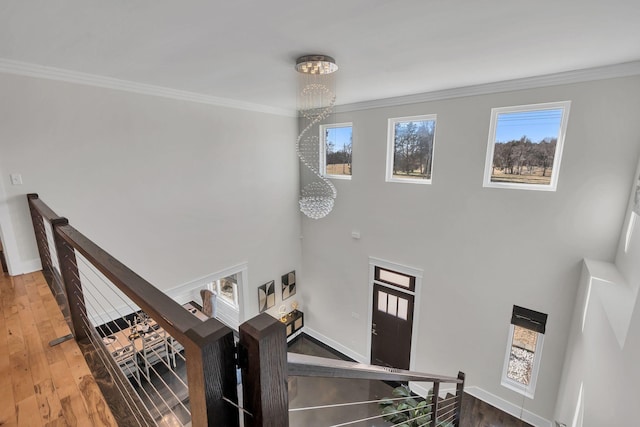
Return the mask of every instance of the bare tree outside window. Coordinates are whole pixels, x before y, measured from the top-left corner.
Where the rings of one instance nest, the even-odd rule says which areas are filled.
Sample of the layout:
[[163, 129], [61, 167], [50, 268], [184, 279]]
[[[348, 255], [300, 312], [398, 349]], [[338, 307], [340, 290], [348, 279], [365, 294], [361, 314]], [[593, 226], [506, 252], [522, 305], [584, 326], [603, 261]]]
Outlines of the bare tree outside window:
[[432, 177], [432, 170], [436, 123], [435, 115], [419, 116], [406, 118], [390, 119], [389, 123], [390, 131], [387, 173], [387, 181], [401, 181], [429, 183]]
[[485, 187], [507, 187], [529, 189], [555, 189], [557, 183], [563, 142], [567, 121], [569, 102], [562, 102], [516, 107], [493, 108], [492, 112], [490, 136], [485, 174]]
[[327, 125], [321, 126], [321, 130], [325, 148], [324, 153], [324, 160], [322, 165], [324, 168], [325, 176], [343, 178], [349, 178], [352, 174], [352, 143], [353, 141], [351, 124], [338, 124], [334, 125]]

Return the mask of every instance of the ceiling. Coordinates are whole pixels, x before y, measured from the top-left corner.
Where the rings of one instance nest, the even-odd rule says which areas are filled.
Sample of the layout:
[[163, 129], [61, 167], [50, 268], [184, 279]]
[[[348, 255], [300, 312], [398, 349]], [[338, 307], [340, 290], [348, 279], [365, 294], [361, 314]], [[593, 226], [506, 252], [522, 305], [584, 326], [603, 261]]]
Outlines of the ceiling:
[[260, 105], [290, 110], [295, 108], [295, 59], [304, 54], [320, 53], [333, 56], [340, 67], [337, 76], [338, 105], [529, 77], [640, 60], [640, 0], [535, 0], [328, 0], [312, 2], [305, 0], [183, 0], [1, 0], [0, 5], [0, 59], [58, 68]]

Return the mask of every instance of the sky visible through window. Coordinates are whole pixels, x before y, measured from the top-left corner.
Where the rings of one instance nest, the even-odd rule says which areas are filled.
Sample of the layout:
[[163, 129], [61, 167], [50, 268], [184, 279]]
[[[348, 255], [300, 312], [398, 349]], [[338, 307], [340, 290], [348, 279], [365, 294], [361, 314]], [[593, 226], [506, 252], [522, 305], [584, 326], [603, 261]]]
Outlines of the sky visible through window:
[[349, 146], [351, 143], [351, 137], [352, 129], [350, 125], [346, 127], [327, 128], [328, 133], [327, 140], [335, 144], [335, 150], [338, 151], [342, 149], [344, 145]]
[[532, 142], [537, 143], [541, 141], [545, 138], [557, 138], [561, 124], [563, 109], [551, 109], [549, 110], [542, 110], [508, 113], [502, 113], [498, 115], [496, 130], [496, 137], [495, 142], [508, 142], [514, 140], [518, 140], [526, 135]]

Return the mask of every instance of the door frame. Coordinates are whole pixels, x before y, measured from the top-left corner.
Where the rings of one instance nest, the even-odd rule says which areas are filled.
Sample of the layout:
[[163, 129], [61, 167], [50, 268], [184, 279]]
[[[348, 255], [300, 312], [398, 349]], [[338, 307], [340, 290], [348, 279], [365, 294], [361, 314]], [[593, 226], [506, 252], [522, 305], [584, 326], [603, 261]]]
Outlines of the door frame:
[[373, 313], [373, 292], [376, 266], [394, 271], [415, 277], [414, 306], [410, 356], [410, 370], [415, 370], [415, 359], [417, 343], [417, 339], [419, 328], [419, 321], [421, 301], [421, 294], [423, 270], [373, 257], [369, 257], [369, 279], [367, 289], [368, 289], [367, 328], [367, 363], [371, 363], [371, 358], [372, 342], [371, 333]]
[[[4, 173], [0, 169], [0, 239], [2, 239], [2, 245], [9, 275], [13, 276], [24, 273], [23, 268], [19, 260], [17, 241], [14, 234], [14, 230], [12, 220], [9, 211], [7, 195], [4, 182]], [[38, 256], [36, 264], [40, 265], [40, 260]], [[29, 271], [34, 271], [39, 268], [37, 267]]]

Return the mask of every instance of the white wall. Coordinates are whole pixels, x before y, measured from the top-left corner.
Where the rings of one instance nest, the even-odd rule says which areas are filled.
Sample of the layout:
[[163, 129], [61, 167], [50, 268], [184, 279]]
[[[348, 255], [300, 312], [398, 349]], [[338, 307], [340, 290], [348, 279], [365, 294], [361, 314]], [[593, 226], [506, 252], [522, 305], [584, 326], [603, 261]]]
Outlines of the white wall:
[[[74, 226], [159, 288], [169, 289], [243, 262], [248, 262], [251, 296], [246, 316], [256, 315], [258, 286], [300, 266], [300, 221], [297, 209], [298, 163], [294, 150], [296, 123], [294, 118], [220, 107], [28, 77], [0, 74], [0, 162], [7, 199], [7, 215], [0, 216], [2, 231], [10, 227], [13, 232], [15, 245], [6, 244], [16, 274], [38, 268], [38, 256], [27, 206], [25, 193], [35, 192], [59, 214], [67, 217]], [[8, 173], [21, 173], [24, 184], [20, 186], [9, 185]]]
[[[303, 295], [307, 325], [368, 361], [368, 256], [372, 256], [424, 270], [418, 329], [417, 370], [455, 375], [459, 369], [467, 373], [468, 385], [524, 410], [548, 420], [552, 419], [583, 257], [610, 260], [614, 257], [630, 183], [639, 151], [640, 76], [438, 101], [337, 114], [336, 121], [353, 121], [353, 180], [335, 182], [339, 195], [333, 212], [321, 221], [303, 219]], [[557, 192], [523, 191], [482, 187], [491, 107], [572, 100]], [[385, 183], [387, 118], [437, 113], [437, 124], [432, 185]], [[549, 314], [540, 373], [534, 400], [527, 399], [499, 385], [511, 313], [514, 303]], [[352, 239], [351, 230], [361, 231], [361, 240]]]
[[640, 315], [638, 293], [640, 286], [640, 231], [638, 217], [632, 211], [635, 186], [640, 169], [640, 165], [635, 175], [628, 174], [626, 187], [630, 192], [630, 200], [626, 212], [624, 225], [621, 229], [617, 255], [613, 263], [585, 260], [579, 293], [575, 308], [554, 418], [572, 427], [596, 427], [606, 425], [637, 425], [637, 403], [640, 398], [638, 387], [640, 383]]

